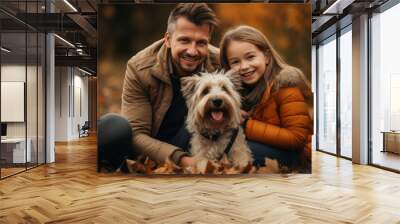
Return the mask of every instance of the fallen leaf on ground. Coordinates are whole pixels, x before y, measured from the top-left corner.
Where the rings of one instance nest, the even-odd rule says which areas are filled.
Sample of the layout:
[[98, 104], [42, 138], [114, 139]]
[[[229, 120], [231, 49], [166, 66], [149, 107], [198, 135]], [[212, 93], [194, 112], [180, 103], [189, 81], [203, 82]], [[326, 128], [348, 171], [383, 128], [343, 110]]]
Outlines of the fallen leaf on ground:
[[261, 174], [278, 173], [279, 173], [279, 165], [277, 160], [272, 160], [268, 158], [265, 158], [265, 166], [259, 168], [256, 173]]
[[153, 174], [212, 174], [219, 175], [224, 174], [228, 175], [233, 174], [265, 174], [278, 173], [285, 174], [295, 172], [296, 174], [296, 171], [291, 170], [287, 167], [279, 165], [278, 161], [267, 158], [265, 158], [265, 166], [258, 167], [254, 166], [250, 163], [243, 167], [234, 167], [232, 163], [229, 160], [225, 154], [220, 161], [203, 161], [205, 165], [199, 170], [195, 167], [182, 167], [178, 166], [169, 159], [163, 164], [158, 164], [147, 157], [137, 161], [127, 159], [126, 161], [128, 169], [130, 173]]

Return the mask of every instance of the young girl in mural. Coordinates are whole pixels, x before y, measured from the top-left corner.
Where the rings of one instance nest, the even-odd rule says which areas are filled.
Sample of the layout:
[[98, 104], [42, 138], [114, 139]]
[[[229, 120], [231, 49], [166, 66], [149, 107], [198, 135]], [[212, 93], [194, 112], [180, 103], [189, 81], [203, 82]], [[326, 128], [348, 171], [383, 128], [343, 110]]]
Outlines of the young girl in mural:
[[254, 156], [256, 165], [263, 165], [266, 157], [278, 160], [280, 164], [290, 167], [302, 167], [302, 171], [310, 172], [311, 166], [311, 156], [312, 116], [312, 94], [309, 82], [298, 68], [288, 65], [273, 47], [265, 36], [257, 29], [247, 26], [240, 26], [227, 32], [221, 40], [220, 49], [221, 64], [225, 70], [234, 69], [239, 73], [243, 83], [242, 96], [242, 122], [249, 146]]

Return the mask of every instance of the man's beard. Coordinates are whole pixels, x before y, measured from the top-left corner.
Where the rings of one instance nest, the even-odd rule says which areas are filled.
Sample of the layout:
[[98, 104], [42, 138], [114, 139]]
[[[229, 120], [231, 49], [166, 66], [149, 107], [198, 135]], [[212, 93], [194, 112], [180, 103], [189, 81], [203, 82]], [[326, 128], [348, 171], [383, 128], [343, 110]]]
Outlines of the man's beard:
[[182, 58], [184, 60], [197, 61], [199, 61], [203, 58], [200, 56], [190, 56], [189, 54], [185, 53], [184, 53], [178, 57]]
[[[179, 56], [179, 61], [172, 60], [175, 68], [176, 69], [179, 76], [188, 76], [201, 71], [202, 66], [204, 62], [200, 56], [193, 57], [186, 54], [181, 54], [183, 55]], [[181, 64], [181, 60], [184, 60], [187, 59], [194, 61], [202, 61], [194, 68], [189, 70], [185, 68]]]

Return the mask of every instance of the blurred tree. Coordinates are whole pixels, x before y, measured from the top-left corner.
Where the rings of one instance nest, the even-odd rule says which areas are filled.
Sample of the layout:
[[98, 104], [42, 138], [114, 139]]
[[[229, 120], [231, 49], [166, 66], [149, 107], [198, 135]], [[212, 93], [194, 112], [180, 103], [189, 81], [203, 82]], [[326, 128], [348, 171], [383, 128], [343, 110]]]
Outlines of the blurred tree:
[[[138, 52], [157, 40], [161, 39], [166, 31], [168, 15], [175, 4], [121, 4], [119, 5], [100, 5], [99, 9], [98, 24], [99, 41], [98, 48], [98, 57], [99, 69], [98, 73], [99, 91], [99, 116], [111, 112], [120, 112], [122, 86], [127, 60]], [[311, 74], [311, 4], [282, 4], [246, 3], [221, 3], [217, 4], [209, 4], [215, 11], [220, 23], [211, 40], [212, 45], [218, 46], [223, 33], [232, 28], [239, 25], [250, 25], [262, 31], [281, 55], [288, 63], [301, 69], [310, 80]]]

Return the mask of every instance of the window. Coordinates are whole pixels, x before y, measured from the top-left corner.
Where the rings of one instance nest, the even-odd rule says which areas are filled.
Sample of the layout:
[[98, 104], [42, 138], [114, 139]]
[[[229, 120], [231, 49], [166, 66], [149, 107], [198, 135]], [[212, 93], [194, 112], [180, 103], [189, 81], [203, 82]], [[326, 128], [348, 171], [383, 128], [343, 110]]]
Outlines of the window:
[[340, 155], [345, 157], [352, 158], [352, 35], [351, 26], [348, 26], [343, 32], [340, 37]]
[[318, 57], [317, 61], [318, 65], [318, 94], [317, 92], [318, 100], [318, 143], [317, 147], [320, 150], [332, 153], [336, 153], [336, 90], [336, 36], [331, 36], [326, 42], [319, 45], [318, 52]]
[[[400, 141], [392, 142], [386, 142], [384, 132], [400, 131], [400, 64], [398, 60], [398, 52], [400, 52], [400, 30], [396, 28], [400, 19], [400, 3], [382, 13], [373, 15], [371, 19], [371, 97], [370, 101], [371, 105], [371, 109], [370, 113], [371, 119], [372, 156], [372, 164], [379, 165], [393, 169], [400, 170], [400, 158], [399, 154], [391, 153], [400, 147]], [[394, 149], [387, 148], [384, 144], [392, 143]]]

